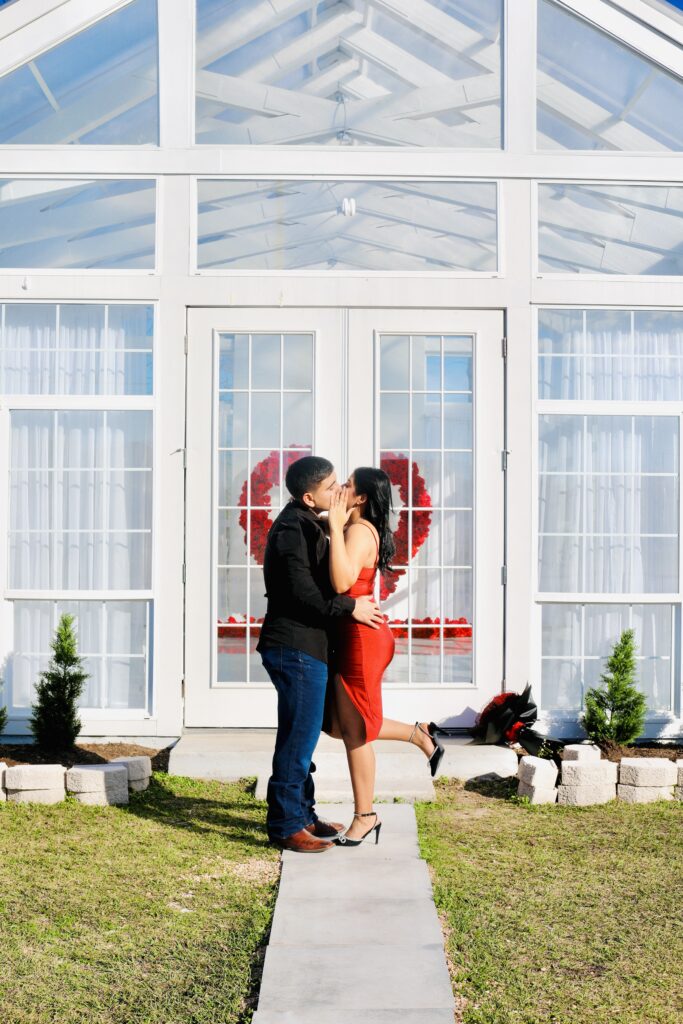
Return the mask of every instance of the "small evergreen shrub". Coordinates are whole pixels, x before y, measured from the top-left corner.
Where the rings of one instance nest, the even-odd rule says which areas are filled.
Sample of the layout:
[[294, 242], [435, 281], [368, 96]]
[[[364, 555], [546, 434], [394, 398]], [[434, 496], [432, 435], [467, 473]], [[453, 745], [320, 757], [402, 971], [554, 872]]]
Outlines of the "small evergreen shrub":
[[69, 750], [73, 746], [82, 726], [78, 713], [77, 703], [89, 674], [83, 670], [81, 657], [77, 654], [77, 640], [73, 628], [73, 615], [63, 612], [51, 643], [53, 655], [47, 669], [42, 674], [36, 687], [37, 701], [32, 707], [32, 714], [29, 723], [36, 742], [42, 749], [56, 751]]
[[634, 631], [630, 629], [624, 631], [614, 645], [612, 653], [607, 660], [606, 671], [600, 675], [604, 686], [587, 689], [584, 700], [585, 710], [580, 716], [581, 723], [589, 738], [596, 743], [628, 744], [642, 733], [647, 707], [645, 696], [636, 688], [634, 681], [636, 669]]

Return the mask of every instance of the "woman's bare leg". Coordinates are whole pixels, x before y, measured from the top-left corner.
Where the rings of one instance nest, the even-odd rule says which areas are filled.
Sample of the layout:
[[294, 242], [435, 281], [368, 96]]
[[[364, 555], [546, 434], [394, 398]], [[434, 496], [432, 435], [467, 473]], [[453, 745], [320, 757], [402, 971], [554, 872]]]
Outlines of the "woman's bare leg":
[[[362, 717], [349, 697], [338, 675], [335, 679], [335, 704], [336, 716], [342, 735], [346, 750], [354, 798], [354, 810], [360, 813], [373, 811], [373, 804], [375, 781], [375, 754], [372, 745], [366, 742], [365, 724]], [[376, 819], [372, 817], [362, 818], [354, 817], [346, 833], [350, 839], [358, 839], [374, 824]]]
[[385, 718], [382, 723], [378, 738], [384, 740], [399, 740], [409, 742], [412, 734], [412, 743], [420, 747], [427, 757], [431, 756], [436, 746], [428, 733], [428, 722], [420, 723], [424, 732], [410, 724]]

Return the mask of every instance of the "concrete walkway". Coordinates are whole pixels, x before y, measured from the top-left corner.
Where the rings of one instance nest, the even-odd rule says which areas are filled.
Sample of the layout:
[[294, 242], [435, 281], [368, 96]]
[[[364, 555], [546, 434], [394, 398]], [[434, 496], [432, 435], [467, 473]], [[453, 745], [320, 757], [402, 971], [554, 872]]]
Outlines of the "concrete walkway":
[[[360, 847], [310, 855], [283, 852], [282, 874], [254, 1024], [343, 1024], [346, 1020], [366, 1024], [454, 1024], [454, 1003], [439, 924], [426, 863], [419, 856], [416, 821], [412, 804], [375, 804], [383, 825], [378, 846], [370, 836]], [[350, 823], [353, 807], [347, 804], [318, 804], [318, 814], [328, 820]]]

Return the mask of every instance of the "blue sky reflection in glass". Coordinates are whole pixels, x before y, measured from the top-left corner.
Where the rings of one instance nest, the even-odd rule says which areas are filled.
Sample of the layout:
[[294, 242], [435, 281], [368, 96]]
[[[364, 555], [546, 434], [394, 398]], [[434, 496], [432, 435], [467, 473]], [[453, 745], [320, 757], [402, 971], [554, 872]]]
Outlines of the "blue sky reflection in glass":
[[156, 0], [134, 0], [127, 5], [0, 77], [0, 144], [159, 144], [157, 31]]
[[538, 14], [537, 109], [537, 145], [542, 149], [649, 151], [679, 151], [683, 149], [683, 120], [678, 113], [683, 107], [683, 81], [646, 57], [548, 0], [539, 0]]

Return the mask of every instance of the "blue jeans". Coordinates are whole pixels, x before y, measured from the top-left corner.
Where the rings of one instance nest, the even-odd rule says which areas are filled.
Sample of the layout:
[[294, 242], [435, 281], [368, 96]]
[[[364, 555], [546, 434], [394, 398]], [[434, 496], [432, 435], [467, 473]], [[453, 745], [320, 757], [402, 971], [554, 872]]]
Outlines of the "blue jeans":
[[278, 726], [271, 774], [267, 789], [267, 829], [270, 839], [282, 839], [317, 821], [315, 809], [312, 755], [321, 733], [328, 672], [327, 664], [297, 649], [286, 646], [265, 647], [261, 653], [262, 661], [278, 694]]

